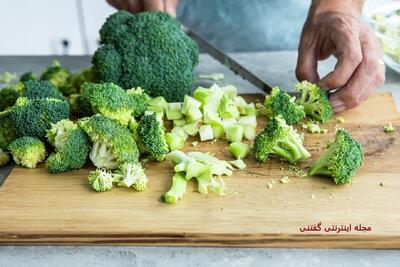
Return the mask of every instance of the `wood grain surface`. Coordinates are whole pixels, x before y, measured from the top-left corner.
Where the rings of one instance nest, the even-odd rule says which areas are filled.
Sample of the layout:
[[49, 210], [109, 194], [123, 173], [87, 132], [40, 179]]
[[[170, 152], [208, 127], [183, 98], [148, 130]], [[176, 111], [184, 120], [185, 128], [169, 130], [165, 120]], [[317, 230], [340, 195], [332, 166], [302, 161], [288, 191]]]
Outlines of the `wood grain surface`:
[[[43, 167], [31, 170], [16, 167], [0, 189], [0, 244], [118, 244], [176, 246], [230, 246], [253, 247], [336, 247], [359, 248], [400, 248], [400, 132], [386, 134], [381, 127], [391, 121], [396, 127], [400, 125], [399, 114], [389, 93], [377, 93], [359, 108], [339, 114], [347, 120], [342, 126], [346, 128], [365, 146], [366, 159], [351, 185], [337, 186], [327, 177], [295, 177], [288, 172], [288, 165], [275, 159], [258, 165], [251, 155], [246, 161], [247, 169], [235, 172], [233, 176], [224, 178], [227, 188], [227, 196], [221, 197], [213, 194], [203, 195], [196, 192], [196, 183], [191, 181], [185, 198], [175, 205], [160, 203], [160, 196], [171, 186], [172, 166], [170, 162], [150, 163], [145, 170], [150, 180], [146, 192], [135, 192], [128, 189], [116, 188], [109, 192], [95, 193], [88, 186], [87, 177], [90, 167], [58, 175], [49, 175]], [[336, 123], [334, 118], [331, 123], [326, 125], [329, 130], [328, 134], [305, 134], [305, 144], [313, 156], [299, 165], [305, 169], [323, 152], [319, 149], [333, 136]], [[221, 140], [214, 144], [203, 142], [194, 147], [188, 144], [185, 151], [212, 151], [218, 158], [231, 159], [225, 142]], [[371, 231], [357, 231], [334, 233], [322, 230], [334, 224], [371, 227]], [[300, 228], [321, 222], [322, 232], [301, 232]], [[289, 174], [291, 182], [287, 184], [280, 183], [279, 178]], [[265, 119], [259, 118], [259, 131], [265, 126]], [[269, 189], [266, 184], [274, 182], [273, 188]], [[257, 96], [247, 96], [254, 100]]]

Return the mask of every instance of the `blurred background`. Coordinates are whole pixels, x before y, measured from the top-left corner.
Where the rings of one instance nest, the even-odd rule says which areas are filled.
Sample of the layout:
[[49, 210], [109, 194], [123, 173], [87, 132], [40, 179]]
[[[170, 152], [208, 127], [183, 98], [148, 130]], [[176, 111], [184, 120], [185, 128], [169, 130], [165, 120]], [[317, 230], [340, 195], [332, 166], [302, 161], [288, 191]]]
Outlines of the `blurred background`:
[[[302, 26], [305, 20], [311, 0], [267, 0], [181, 0], [178, 10], [178, 19], [185, 25], [202, 34], [210, 41], [225, 51], [232, 52], [285, 50], [296, 50]], [[0, 0], [0, 22], [1, 28], [0, 55], [79, 55], [92, 54], [98, 46], [98, 31], [107, 16], [116, 11], [103, 0], [42, 0], [38, 1], [26, 0]], [[378, 3], [391, 2], [383, 0], [370, 0], [366, 2], [366, 7]]]

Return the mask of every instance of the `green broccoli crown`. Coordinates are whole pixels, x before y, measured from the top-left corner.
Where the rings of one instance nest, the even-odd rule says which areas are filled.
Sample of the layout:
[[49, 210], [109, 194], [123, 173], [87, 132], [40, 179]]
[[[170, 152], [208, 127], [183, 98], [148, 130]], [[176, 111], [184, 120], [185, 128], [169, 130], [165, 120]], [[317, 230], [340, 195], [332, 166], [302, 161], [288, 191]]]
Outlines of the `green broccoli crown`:
[[10, 158], [8, 154], [9, 153], [4, 152], [0, 147], [0, 167], [3, 167], [4, 166], [9, 162]]
[[153, 160], [159, 161], [163, 161], [168, 153], [168, 146], [166, 142], [164, 128], [162, 120], [158, 114], [154, 112], [149, 112], [144, 115], [139, 123], [137, 128], [137, 132], [140, 142], [144, 149], [143, 153], [148, 153]]
[[364, 156], [362, 145], [351, 137], [348, 131], [339, 128], [336, 132], [334, 141], [329, 147], [313, 164], [309, 172], [310, 176], [319, 175], [331, 176], [336, 184], [344, 184], [349, 183], [357, 170], [361, 166]]
[[18, 164], [28, 168], [35, 168], [37, 164], [44, 160], [46, 156], [46, 152], [44, 143], [38, 139], [33, 137], [26, 136], [18, 138], [9, 144], [8, 148], [12, 155], [15, 162]]
[[125, 127], [116, 121], [98, 114], [88, 118], [84, 118], [78, 121], [78, 125], [85, 131], [93, 142], [93, 146], [89, 156], [96, 167], [102, 168], [113, 169], [126, 162], [134, 163], [138, 162], [139, 152], [136, 143], [127, 127]]
[[147, 109], [149, 103], [151, 99], [151, 97], [140, 87], [136, 88], [133, 88], [126, 91], [126, 92], [131, 99], [132, 103], [133, 110], [132, 114], [134, 117], [138, 117], [142, 116]]
[[124, 89], [115, 84], [111, 83], [95, 84], [97, 83], [85, 83], [82, 87], [83, 91], [82, 95], [90, 102], [92, 107], [96, 112], [101, 114], [109, 118], [114, 119], [118, 121], [122, 124], [127, 125], [131, 117], [133, 111], [133, 107], [131, 99], [126, 93]]
[[254, 149], [256, 160], [263, 162], [268, 159], [270, 154], [283, 158], [292, 163], [310, 157], [310, 153], [304, 148], [302, 137], [292, 126], [286, 124], [283, 116], [279, 115], [279, 116], [272, 118], [268, 123], [266, 127], [254, 140]]
[[91, 104], [87, 98], [86, 98], [81, 94], [71, 94], [69, 97], [69, 103], [71, 107], [71, 112], [75, 114], [79, 117], [88, 117], [93, 115], [93, 110]]
[[299, 83], [295, 86], [298, 91], [301, 92], [301, 97], [296, 100], [296, 103], [303, 106], [306, 114], [311, 117], [315, 119], [324, 123], [331, 119], [333, 115], [333, 110], [329, 101], [327, 91], [322, 90], [320, 87], [307, 81], [304, 81]]
[[2, 88], [4, 89], [0, 89], [0, 111], [2, 111], [9, 107], [12, 107], [15, 103], [19, 96], [19, 92], [12, 88]]
[[67, 101], [52, 98], [36, 99], [29, 99], [25, 97], [19, 97], [12, 110], [11, 118], [15, 128], [17, 136], [29, 136], [36, 137], [41, 139], [45, 137], [46, 133], [46, 130], [50, 129], [52, 123], [55, 123], [70, 116], [70, 107]]
[[81, 87], [84, 83], [89, 82], [95, 82], [96, 78], [94, 74], [94, 72], [92, 68], [87, 68], [89, 69], [83, 69], [82, 71], [73, 74], [68, 77], [65, 84], [60, 89], [64, 95], [69, 95], [76, 94], [81, 92]]
[[274, 87], [269, 95], [266, 95], [264, 105], [266, 109], [266, 113], [268, 117], [273, 117], [279, 115], [283, 117], [288, 125], [292, 125], [302, 120], [305, 116], [304, 110], [302, 106], [298, 105], [294, 102], [294, 98], [290, 96], [285, 92], [277, 87]]
[[170, 102], [178, 102], [183, 100], [184, 95], [188, 95], [194, 80], [193, 70], [198, 61], [198, 47], [181, 29], [179, 24], [174, 18], [163, 12], [144, 12], [137, 14], [132, 14], [126, 11], [119, 11], [109, 17], [101, 28], [100, 33], [102, 46], [93, 55], [92, 62], [99, 82], [113, 82], [126, 89], [141, 86], [152, 96], [163, 96]]
[[89, 183], [93, 189], [94, 190], [98, 192], [102, 192], [111, 190], [113, 188], [113, 184], [114, 180], [112, 173], [106, 170], [102, 169], [96, 169], [95, 171], [91, 171], [89, 174], [88, 179]]
[[55, 60], [52, 65], [46, 68], [43, 73], [40, 79], [42, 80], [46, 80], [50, 81], [53, 85], [60, 89], [65, 86], [66, 82], [68, 78], [71, 74], [70, 74], [69, 70], [61, 66], [59, 62]]
[[81, 168], [85, 165], [90, 149], [90, 142], [88, 137], [85, 132], [69, 119], [64, 119], [52, 125], [51, 129], [47, 131], [47, 135], [48, 141], [55, 147], [55, 152], [50, 155], [46, 161], [46, 168], [51, 173], [58, 173]]
[[37, 78], [35, 73], [31, 71], [30, 71], [28, 72], [27, 72], [21, 75], [20, 80], [20, 82], [22, 82], [30, 80], [36, 80]]
[[6, 150], [9, 144], [9, 143], [15, 139], [16, 139], [16, 132], [11, 118], [12, 112], [11, 110], [7, 110], [0, 112], [0, 149]]
[[33, 80], [27, 80], [29, 81], [22, 82], [22, 86], [17, 90], [21, 91], [21, 95], [26, 97], [30, 99], [34, 99], [41, 98], [39, 99], [47, 98], [51, 98], [63, 100], [66, 100], [64, 96], [62, 94], [51, 82], [47, 81], [37, 80], [39, 81]]
[[125, 163], [121, 165], [113, 175], [118, 184], [118, 186], [121, 186], [134, 189], [137, 191], [144, 191], [146, 188], [148, 180], [140, 163]]

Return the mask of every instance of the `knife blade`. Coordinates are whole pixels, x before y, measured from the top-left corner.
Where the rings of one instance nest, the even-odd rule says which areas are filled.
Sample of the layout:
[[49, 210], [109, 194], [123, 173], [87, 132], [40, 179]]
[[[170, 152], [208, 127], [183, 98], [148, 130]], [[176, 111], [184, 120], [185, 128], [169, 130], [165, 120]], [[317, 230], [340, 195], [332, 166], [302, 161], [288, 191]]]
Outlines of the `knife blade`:
[[267, 93], [269, 93], [273, 88], [270, 86], [257, 76], [239, 63], [231, 57], [224, 52], [207, 41], [205, 38], [184, 26], [182, 26], [183, 29], [189, 37], [191, 37], [198, 45], [198, 46], [202, 48], [210, 55], [215, 59], [233, 71], [235, 74], [240, 76], [258, 88]]

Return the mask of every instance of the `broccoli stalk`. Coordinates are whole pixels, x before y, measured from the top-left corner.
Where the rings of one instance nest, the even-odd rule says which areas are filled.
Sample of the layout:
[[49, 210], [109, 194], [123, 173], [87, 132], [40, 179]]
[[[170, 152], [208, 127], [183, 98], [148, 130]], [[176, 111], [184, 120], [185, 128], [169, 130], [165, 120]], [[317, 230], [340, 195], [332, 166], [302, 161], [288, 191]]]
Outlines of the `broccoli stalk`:
[[182, 199], [184, 194], [186, 193], [187, 183], [188, 182], [185, 177], [185, 173], [183, 172], [176, 172], [172, 178], [172, 185], [171, 189], [167, 192], [163, 194], [161, 198], [163, 202], [171, 204], [175, 204], [176, 203], [181, 199]]
[[255, 138], [254, 145], [255, 159], [262, 162], [268, 159], [270, 154], [275, 155], [293, 163], [311, 156], [309, 152], [303, 146], [302, 136], [296, 132], [296, 131], [291, 125], [287, 125], [283, 117], [279, 115], [280, 116], [275, 117], [269, 121], [265, 129]]
[[331, 176], [336, 184], [345, 184], [350, 182], [356, 171], [361, 165], [364, 158], [364, 155], [362, 147], [360, 143], [353, 139], [347, 131], [343, 129], [338, 129], [336, 132], [334, 141], [330, 145], [326, 151], [314, 162], [310, 169], [309, 174], [311, 176], [320, 175], [327, 176]]
[[44, 160], [46, 156], [46, 151], [44, 143], [38, 139], [33, 137], [29, 137], [25, 136], [27, 137], [22, 137], [17, 139], [10, 143], [8, 147], [13, 157], [14, 161], [18, 164], [23, 166], [27, 168], [36, 168], [36, 165]]
[[115, 181], [111, 172], [108, 171], [103, 169], [96, 169], [95, 171], [91, 171], [89, 174], [88, 179], [90, 185], [91, 185], [92, 189], [98, 192], [102, 192], [111, 190], [113, 188], [113, 184]]
[[120, 166], [119, 167], [117, 171], [113, 174], [115, 179], [117, 182], [118, 186], [121, 186], [134, 189], [137, 191], [143, 191], [146, 189], [147, 183], [148, 180], [140, 163], [125, 163]]
[[225, 189], [225, 185], [222, 180], [218, 181], [212, 174], [211, 171], [206, 171], [201, 174], [197, 177], [196, 177], [198, 184], [198, 191], [202, 194], [208, 194], [208, 188], [210, 187], [212, 192], [213, 192], [221, 196], [223, 195]]
[[303, 106], [306, 114], [311, 117], [323, 123], [327, 122], [333, 115], [333, 111], [331, 105], [329, 101], [327, 92], [323, 90], [318, 86], [307, 81], [304, 81], [295, 85], [296, 89], [301, 93], [301, 97], [296, 100], [296, 103]]

